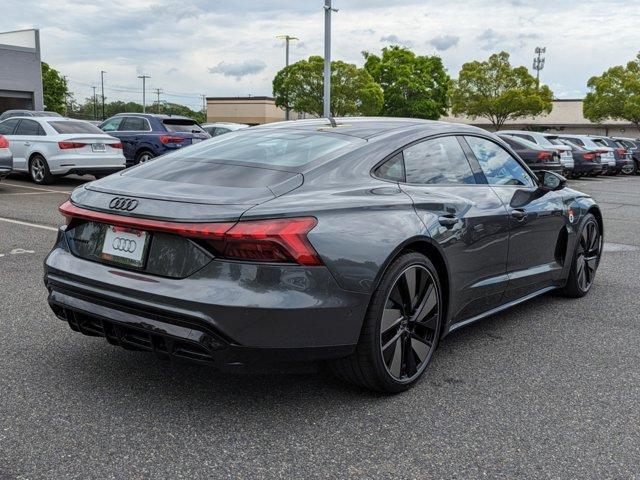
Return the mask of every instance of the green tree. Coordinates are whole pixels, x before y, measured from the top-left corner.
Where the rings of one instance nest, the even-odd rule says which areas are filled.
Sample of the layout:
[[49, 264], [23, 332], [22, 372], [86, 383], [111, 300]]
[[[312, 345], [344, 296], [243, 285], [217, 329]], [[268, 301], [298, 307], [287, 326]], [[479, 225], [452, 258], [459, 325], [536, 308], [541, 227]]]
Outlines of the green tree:
[[56, 70], [52, 68], [46, 63], [41, 62], [44, 102], [45, 110], [54, 111], [64, 115], [66, 109], [65, 102], [69, 92], [66, 79]]
[[499, 130], [506, 121], [529, 116], [535, 116], [544, 112], [549, 113], [552, 108], [553, 93], [546, 84], [538, 87], [536, 80], [525, 67], [511, 67], [508, 53], [503, 52], [489, 56], [488, 60], [483, 62], [475, 61], [463, 64], [458, 80], [454, 82], [454, 87], [452, 97], [452, 114], [457, 115], [464, 114], [472, 118], [485, 117]]
[[[302, 60], [280, 70], [276, 75], [273, 81], [273, 89], [276, 105], [282, 108], [289, 107], [296, 111], [319, 116], [323, 116], [323, 77], [324, 59], [319, 56], [312, 56], [307, 60]], [[383, 94], [380, 87], [365, 70], [341, 61], [331, 61], [331, 116], [377, 115], [383, 103]]]
[[632, 123], [640, 130], [640, 53], [636, 58], [625, 66], [616, 66], [609, 69], [600, 76], [591, 77], [587, 84], [590, 90], [586, 95], [583, 105], [583, 113], [586, 118], [594, 122], [599, 123], [608, 118], [620, 120], [626, 120]]
[[363, 55], [365, 59], [364, 67], [378, 84], [382, 87], [384, 94], [384, 102], [381, 114], [388, 116], [413, 117], [431, 119], [437, 119], [446, 112], [448, 106], [451, 80], [445, 69], [441, 59], [436, 56], [420, 56], [403, 47], [397, 46], [392, 46], [383, 48], [381, 57], [365, 51]]

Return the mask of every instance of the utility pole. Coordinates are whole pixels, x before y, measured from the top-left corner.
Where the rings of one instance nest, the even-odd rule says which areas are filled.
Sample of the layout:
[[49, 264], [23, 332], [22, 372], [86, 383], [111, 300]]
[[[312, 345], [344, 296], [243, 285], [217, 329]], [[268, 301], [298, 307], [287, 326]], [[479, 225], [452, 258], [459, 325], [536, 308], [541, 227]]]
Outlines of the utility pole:
[[325, 28], [324, 51], [324, 87], [323, 110], [323, 115], [328, 118], [331, 117], [331, 97], [330, 99], [331, 90], [331, 13], [339, 11], [332, 8], [332, 0], [325, 0], [324, 11], [325, 9]]
[[108, 72], [102, 71], [101, 72], [101, 100], [102, 108], [101, 115], [103, 122], [105, 119], [105, 105], [104, 86], [104, 74]]
[[203, 107], [204, 123], [208, 122], [207, 121], [207, 107], [206, 96], [205, 94], [201, 94], [202, 99], [203, 103]]
[[546, 52], [546, 47], [536, 47], [535, 50], [536, 56], [533, 61], [533, 69], [536, 70], [536, 85], [539, 89], [539, 83], [540, 71], [544, 68], [545, 62], [545, 57], [541, 56]]
[[141, 78], [142, 80], [143, 88], [142, 86], [143, 100], [143, 113], [146, 113], [146, 79], [151, 78], [150, 76], [146, 75], [140, 75], [136, 78]]
[[97, 105], [96, 86], [92, 86], [91, 88], [93, 89], [93, 112], [94, 120], [97, 120]]
[[157, 88], [154, 90], [157, 96], [157, 104], [156, 113], [160, 113], [160, 94], [162, 93], [162, 89], [158, 88]]
[[[276, 38], [285, 40], [286, 49], [285, 60], [285, 66], [288, 67], [289, 63], [290, 41], [296, 41], [300, 39], [292, 36], [288, 35], [278, 35]], [[288, 98], [287, 103], [285, 110], [285, 120], [290, 120], [290, 109], [288, 103]]]

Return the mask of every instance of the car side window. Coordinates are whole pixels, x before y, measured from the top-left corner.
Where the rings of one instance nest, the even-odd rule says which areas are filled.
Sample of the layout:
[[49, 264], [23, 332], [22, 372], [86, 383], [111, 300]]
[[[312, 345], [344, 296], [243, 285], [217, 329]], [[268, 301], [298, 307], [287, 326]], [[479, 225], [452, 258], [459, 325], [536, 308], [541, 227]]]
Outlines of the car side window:
[[5, 135], [12, 135], [15, 129], [15, 128], [19, 121], [19, 119], [9, 119], [0, 123], [0, 134]]
[[516, 159], [511, 156], [504, 148], [497, 144], [484, 138], [469, 136], [465, 138], [479, 163], [490, 185], [508, 185], [535, 186], [535, 182], [527, 172]]
[[405, 173], [404, 162], [402, 153], [398, 153], [377, 168], [374, 174], [378, 177], [387, 180], [397, 182], [405, 182]]
[[227, 133], [231, 132], [230, 131], [229, 129], [220, 127], [216, 127], [215, 130], [215, 134], [212, 136], [216, 136], [221, 135]]
[[109, 120], [108, 120], [100, 126], [101, 130], [108, 132], [117, 131], [119, 127], [122, 120], [122, 117], [117, 117]]
[[38, 136], [44, 134], [44, 132], [38, 122], [31, 120], [22, 119], [15, 132], [15, 135]]
[[147, 124], [146, 119], [139, 117], [125, 117], [118, 131], [149, 131]]
[[413, 145], [404, 149], [403, 153], [406, 182], [417, 184], [476, 184], [475, 177], [467, 158], [457, 138], [453, 136], [446, 136], [427, 140]]

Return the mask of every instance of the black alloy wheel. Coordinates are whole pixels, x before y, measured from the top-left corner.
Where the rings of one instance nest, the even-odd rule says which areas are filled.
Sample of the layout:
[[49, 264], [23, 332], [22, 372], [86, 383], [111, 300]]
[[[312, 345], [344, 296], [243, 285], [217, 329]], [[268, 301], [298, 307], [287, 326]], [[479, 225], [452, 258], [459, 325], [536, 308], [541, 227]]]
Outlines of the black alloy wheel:
[[598, 222], [592, 214], [588, 214], [584, 222], [578, 238], [575, 250], [573, 262], [567, 284], [563, 290], [566, 295], [572, 297], [582, 297], [589, 291], [593, 283], [597, 269], [599, 264], [602, 251], [602, 238]]
[[424, 265], [412, 265], [404, 270], [397, 278], [388, 296], [382, 313], [380, 333], [380, 350], [386, 370], [397, 382], [411, 382], [423, 371], [434, 349], [441, 308], [439, 296], [433, 276]]
[[408, 252], [395, 259], [387, 269], [373, 295], [355, 352], [349, 356], [330, 363], [330, 367], [335, 374], [344, 380], [366, 388], [388, 393], [394, 393], [406, 390], [416, 383], [425, 371], [438, 344], [444, 313], [441, 284], [436, 268], [428, 258], [418, 252]]

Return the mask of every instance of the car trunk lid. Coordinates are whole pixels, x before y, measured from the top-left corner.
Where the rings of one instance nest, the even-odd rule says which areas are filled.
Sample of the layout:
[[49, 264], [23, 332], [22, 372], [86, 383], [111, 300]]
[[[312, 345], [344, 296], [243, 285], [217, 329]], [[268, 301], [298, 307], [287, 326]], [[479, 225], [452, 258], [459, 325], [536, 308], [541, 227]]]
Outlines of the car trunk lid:
[[[192, 222], [221, 221], [235, 221], [248, 209], [284, 194], [302, 185], [303, 178], [300, 173], [276, 169], [207, 161], [170, 160], [161, 158], [151, 162], [88, 184], [73, 192], [72, 201], [76, 205], [101, 211], [148, 218]], [[136, 207], [130, 210], [114, 208], [116, 198], [135, 199]]]

